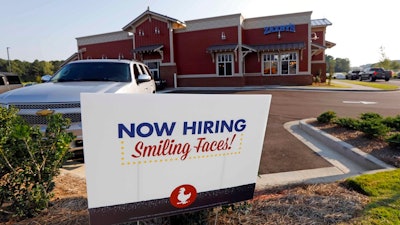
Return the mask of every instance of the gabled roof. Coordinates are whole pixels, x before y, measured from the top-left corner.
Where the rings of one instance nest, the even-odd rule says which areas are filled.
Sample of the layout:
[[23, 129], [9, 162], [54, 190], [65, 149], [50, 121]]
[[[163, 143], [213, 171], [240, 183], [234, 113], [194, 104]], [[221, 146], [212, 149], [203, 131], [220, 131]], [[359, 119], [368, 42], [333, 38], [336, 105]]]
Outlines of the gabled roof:
[[125, 31], [126, 31], [133, 26], [144, 17], [147, 16], [152, 16], [160, 18], [171, 22], [174, 24], [173, 28], [182, 28], [186, 26], [185, 23], [176, 19], [163, 15], [160, 14], [149, 10], [149, 7], [147, 10], [133, 20], [121, 29]]
[[324, 27], [332, 25], [332, 24], [328, 19], [324, 18], [322, 19], [315, 19], [311, 20], [311, 26], [314, 27]]

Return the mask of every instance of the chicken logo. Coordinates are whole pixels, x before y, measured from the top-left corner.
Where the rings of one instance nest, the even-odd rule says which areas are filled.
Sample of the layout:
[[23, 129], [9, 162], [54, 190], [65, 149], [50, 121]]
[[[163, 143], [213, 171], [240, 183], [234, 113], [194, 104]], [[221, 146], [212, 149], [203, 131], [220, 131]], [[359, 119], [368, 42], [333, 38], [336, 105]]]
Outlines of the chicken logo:
[[173, 191], [170, 196], [170, 202], [174, 207], [179, 208], [183, 208], [187, 207], [193, 203], [196, 199], [197, 195], [197, 192], [194, 186], [187, 184], [176, 187]]

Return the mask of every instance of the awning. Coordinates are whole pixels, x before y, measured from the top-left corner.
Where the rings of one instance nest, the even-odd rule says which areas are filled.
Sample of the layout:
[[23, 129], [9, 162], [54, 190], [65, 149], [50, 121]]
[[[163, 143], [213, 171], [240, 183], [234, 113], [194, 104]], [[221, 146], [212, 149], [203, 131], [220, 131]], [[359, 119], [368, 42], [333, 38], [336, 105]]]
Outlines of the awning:
[[[213, 62], [215, 62], [215, 53], [228, 52], [233, 52], [235, 55], [235, 61], [237, 61], [238, 50], [239, 46], [238, 44], [227, 44], [225, 45], [213, 45], [207, 48], [206, 51], [206, 52], [211, 54]], [[256, 52], [256, 50], [251, 47], [247, 45], [243, 45], [242, 43], [241, 48], [242, 52], [240, 53], [242, 54], [241, 56], [242, 60], [248, 53], [252, 52]]]
[[312, 43], [311, 46], [312, 56], [317, 55], [323, 52], [326, 48], [327, 47], [318, 44]]
[[325, 41], [325, 44], [327, 48], [331, 48], [335, 46], [337, 44], [329, 41]]
[[303, 42], [295, 42], [293, 43], [288, 43], [276, 44], [258, 45], [252, 45], [251, 47], [257, 51], [258, 52], [274, 52], [278, 51], [295, 50], [304, 49], [305, 47], [305, 43]]
[[208, 47], [206, 51], [209, 53], [222, 52], [230, 52], [237, 51], [235, 50], [239, 47], [238, 46], [237, 44], [228, 44], [226, 45], [213, 45], [209, 47]]
[[157, 45], [152, 45], [139, 47], [134, 49], [133, 52], [136, 53], [147, 53], [156, 52], [160, 52], [163, 47], [162, 43]]

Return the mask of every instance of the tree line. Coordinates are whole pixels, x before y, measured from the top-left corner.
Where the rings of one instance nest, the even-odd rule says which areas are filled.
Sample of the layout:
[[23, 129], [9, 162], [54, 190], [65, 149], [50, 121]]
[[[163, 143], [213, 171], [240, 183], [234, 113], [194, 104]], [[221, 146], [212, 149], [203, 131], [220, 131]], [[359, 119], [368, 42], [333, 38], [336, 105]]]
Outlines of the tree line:
[[[351, 70], [350, 65], [350, 60], [346, 58], [345, 59], [341, 58], [333, 58], [335, 57], [329, 55], [325, 55], [327, 68], [327, 73], [342, 72], [347, 72]], [[385, 69], [386, 70], [399, 71], [400, 69], [400, 61], [398, 60], [390, 60], [387, 56], [385, 52], [385, 50], [383, 46], [381, 46], [379, 50], [380, 58], [379, 62], [368, 64], [359, 67], [362, 69], [364, 67], [381, 67]]]
[[[40, 82], [40, 78], [44, 75], [51, 75], [55, 73], [59, 69], [63, 62], [62, 60], [48, 61], [42, 61], [36, 60], [31, 63], [31, 62], [16, 60], [11, 60], [9, 61], [4, 59], [0, 59], [0, 72], [11, 72], [20, 76], [22, 82]], [[10, 66], [8, 66], [11, 65], [11, 69]]]

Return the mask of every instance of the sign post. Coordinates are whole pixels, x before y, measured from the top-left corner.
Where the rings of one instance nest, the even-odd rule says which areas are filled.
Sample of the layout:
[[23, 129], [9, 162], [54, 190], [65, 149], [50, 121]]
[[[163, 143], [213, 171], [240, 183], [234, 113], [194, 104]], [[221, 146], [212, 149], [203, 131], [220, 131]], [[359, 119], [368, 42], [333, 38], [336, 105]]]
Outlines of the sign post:
[[206, 95], [164, 94], [160, 95], [106, 94], [96, 94], [82, 93], [81, 98], [85, 161], [89, 212], [91, 224], [115, 224], [183, 213], [246, 200], [253, 198], [271, 100], [271, 95]]

